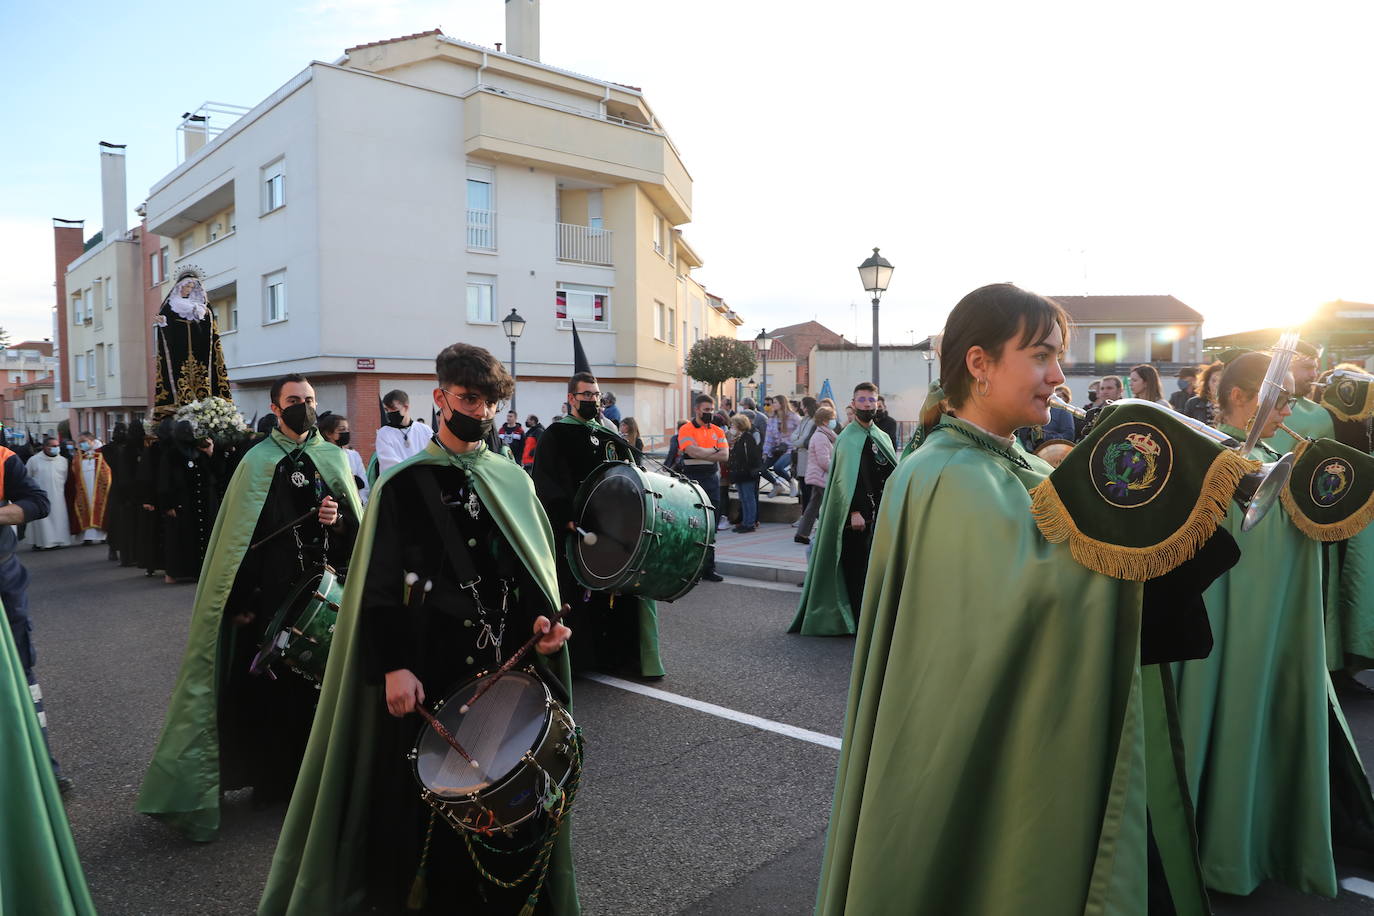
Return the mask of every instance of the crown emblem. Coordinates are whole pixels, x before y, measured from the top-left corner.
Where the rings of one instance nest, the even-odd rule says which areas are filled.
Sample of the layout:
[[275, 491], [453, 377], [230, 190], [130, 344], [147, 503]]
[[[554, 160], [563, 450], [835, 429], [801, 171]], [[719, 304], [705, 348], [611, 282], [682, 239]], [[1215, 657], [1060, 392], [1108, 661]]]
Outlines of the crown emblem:
[[1343, 476], [1345, 472], [1345, 467], [1343, 463], [1338, 462], [1334, 462], [1324, 467], [1323, 470], [1327, 473], [1339, 476]]
[[1139, 452], [1145, 455], [1158, 456], [1161, 450], [1159, 446], [1148, 433], [1130, 433], [1125, 437], [1127, 442], [1135, 449]]

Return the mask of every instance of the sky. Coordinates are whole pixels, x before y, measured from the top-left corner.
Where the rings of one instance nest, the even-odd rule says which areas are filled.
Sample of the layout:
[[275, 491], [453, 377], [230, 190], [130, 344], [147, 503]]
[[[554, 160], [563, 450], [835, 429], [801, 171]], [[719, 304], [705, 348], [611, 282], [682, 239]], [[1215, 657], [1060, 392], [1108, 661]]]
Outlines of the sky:
[[[1371, 76], [1366, 63], [1374, 6], [1365, 2], [1071, 2], [810, 2], [544, 0], [540, 58], [555, 66], [642, 88], [694, 177], [693, 222], [682, 231], [706, 263], [695, 275], [746, 319], [740, 335], [812, 318], [867, 344], [872, 313], [855, 268], [877, 245], [896, 268], [881, 308], [883, 343], [911, 343], [937, 331], [960, 296], [987, 282], [1010, 281], [1044, 294], [1173, 294], [1207, 316], [1206, 335], [1295, 322], [1330, 298], [1374, 302], [1374, 187]], [[11, 38], [1, 69], [0, 115], [10, 137], [0, 155], [0, 321], [13, 341], [49, 336], [54, 274], [51, 217], [85, 218], [88, 236], [101, 226], [98, 141], [127, 144], [130, 211], [175, 164], [179, 116], [207, 101], [253, 106], [314, 60], [335, 61], [348, 46], [440, 27], [449, 36], [488, 46], [505, 39], [502, 0], [250, 0], [217, 4], [74, 1], [61, 4], [0, 3], [0, 32]]]

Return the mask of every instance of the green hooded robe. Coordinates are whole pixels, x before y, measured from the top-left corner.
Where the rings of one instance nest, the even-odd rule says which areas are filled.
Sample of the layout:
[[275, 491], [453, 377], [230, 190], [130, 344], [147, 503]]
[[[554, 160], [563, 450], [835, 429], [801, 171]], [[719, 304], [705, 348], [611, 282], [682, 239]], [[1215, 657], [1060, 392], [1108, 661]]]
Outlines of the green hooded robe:
[[227, 675], [224, 662], [233, 656], [234, 629], [223, 614], [241, 562], [248, 548], [279, 462], [298, 448], [303, 448], [337, 499], [359, 520], [363, 514], [345, 451], [328, 442], [313, 430], [302, 446], [276, 429], [243, 456], [227, 489], [211, 535], [197, 587], [187, 645], [156, 749], [141, 790], [137, 810], [168, 822], [195, 842], [215, 840], [219, 827], [220, 748], [218, 722], [218, 697]]
[[[432, 441], [426, 449], [384, 473], [373, 490], [355, 547], [312, 732], [258, 910], [259, 914], [289, 914], [352, 913], [362, 906], [366, 883], [364, 831], [369, 808], [371, 757], [361, 750], [374, 745], [378, 714], [385, 706], [383, 685], [366, 683], [362, 676], [362, 650], [358, 643], [360, 606], [376, 531], [377, 506], [386, 496], [386, 483], [402, 467], [453, 464], [464, 470], [501, 531], [539, 586], [551, 610], [559, 605], [552, 532], [528, 475], [517, 465], [484, 448], [454, 456]], [[554, 849], [544, 894], [560, 916], [575, 916], [579, 911], [572, 861], [571, 820], [565, 820]], [[555, 677], [571, 698], [571, 679], [566, 646], [550, 657], [530, 653], [546, 676]]]
[[836, 440], [818, 519], [798, 610], [787, 632], [810, 636], [851, 635], [855, 633], [855, 618], [841, 568], [843, 533], [849, 522], [849, 511], [859, 473], [862, 452], [871, 442], [890, 463], [897, 464], [897, 458], [890, 438], [873, 423], [866, 429], [857, 421], [845, 426]]
[[96, 914], [88, 891], [26, 677], [8, 625], [0, 625], [0, 753], [0, 785], [5, 789], [0, 801], [0, 913], [31, 914]]
[[1208, 912], [1196, 865], [1189, 807], [1170, 731], [1167, 671], [1139, 665], [1142, 584], [1105, 577], [1077, 564], [1064, 546], [1047, 543], [1033, 523], [1029, 490], [1052, 470], [1017, 444], [1000, 445], [969, 424], [947, 416], [889, 479], [879, 514], [857, 637], [843, 742], [816, 910], [817, 914], [1143, 914], [1147, 905], [1147, 802], [1175, 911], [1194, 915]]
[[[1204, 595], [1215, 641], [1211, 656], [1174, 665], [1189, 786], [1197, 807], [1202, 865], [1207, 886], [1230, 894], [1250, 894], [1263, 880], [1274, 879], [1304, 892], [1335, 896], [1338, 890], [1332, 851], [1334, 805], [1343, 819], [1374, 824], [1374, 801], [1344, 720], [1330, 690], [1323, 635], [1321, 544], [1304, 536], [1276, 505], [1253, 530], [1240, 531], [1241, 511], [1233, 505], [1224, 524], [1243, 552], [1239, 564], [1214, 582]], [[1276, 457], [1261, 447], [1250, 456], [1263, 462]], [[1244, 432], [1224, 425], [1222, 430], [1240, 440]]]

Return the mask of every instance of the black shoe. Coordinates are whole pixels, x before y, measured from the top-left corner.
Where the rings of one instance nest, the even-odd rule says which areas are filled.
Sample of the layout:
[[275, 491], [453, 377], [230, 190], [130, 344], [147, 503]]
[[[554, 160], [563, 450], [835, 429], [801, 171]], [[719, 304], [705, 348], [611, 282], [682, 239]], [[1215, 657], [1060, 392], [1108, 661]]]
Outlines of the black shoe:
[[801, 544], [808, 545], [811, 543], [810, 537], [798, 534], [794, 536], [794, 542]]
[[757, 526], [751, 526], [737, 525], [732, 530], [736, 533], [749, 533], [756, 530]]
[[60, 794], [64, 796], [70, 793], [74, 787], [74, 782], [70, 777], [64, 776], [58, 776], [56, 779]]
[[710, 572], [701, 576], [702, 581], [714, 582], [718, 583], [724, 581], [722, 576], [714, 572]]

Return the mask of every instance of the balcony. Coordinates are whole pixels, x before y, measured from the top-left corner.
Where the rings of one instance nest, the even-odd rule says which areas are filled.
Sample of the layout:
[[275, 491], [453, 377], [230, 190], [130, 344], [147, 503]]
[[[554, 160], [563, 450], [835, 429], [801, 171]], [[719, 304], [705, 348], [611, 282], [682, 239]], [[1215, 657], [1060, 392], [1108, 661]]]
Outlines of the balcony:
[[496, 212], [491, 210], [468, 208], [467, 213], [467, 248], [488, 251], [496, 251]]
[[557, 259], [562, 262], [592, 265], [609, 267], [613, 266], [612, 255], [612, 241], [613, 231], [604, 229], [564, 223], [557, 223]]

